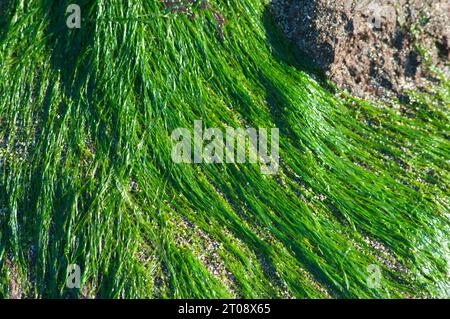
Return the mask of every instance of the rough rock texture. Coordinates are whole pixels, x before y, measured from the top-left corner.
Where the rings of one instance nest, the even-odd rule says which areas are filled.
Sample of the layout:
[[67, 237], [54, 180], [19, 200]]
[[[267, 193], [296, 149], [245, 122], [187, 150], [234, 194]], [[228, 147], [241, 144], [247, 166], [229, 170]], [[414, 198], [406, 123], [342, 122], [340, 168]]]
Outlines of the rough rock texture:
[[408, 88], [422, 89], [435, 80], [426, 67], [417, 49], [417, 45], [429, 52], [432, 62], [448, 75], [450, 39], [449, 23], [450, 19], [450, 6], [447, 0], [386, 0], [382, 1], [362, 0], [273, 0], [270, 7], [277, 21], [287, 36], [302, 50], [309, 54], [315, 61], [340, 88], [344, 88], [356, 95], [367, 98], [398, 95]]
[[6, 266], [8, 270], [9, 280], [8, 286], [9, 290], [9, 299], [21, 299], [22, 297], [22, 293], [21, 286], [19, 280], [19, 278], [17, 266], [14, 265], [11, 261], [7, 259], [6, 262]]

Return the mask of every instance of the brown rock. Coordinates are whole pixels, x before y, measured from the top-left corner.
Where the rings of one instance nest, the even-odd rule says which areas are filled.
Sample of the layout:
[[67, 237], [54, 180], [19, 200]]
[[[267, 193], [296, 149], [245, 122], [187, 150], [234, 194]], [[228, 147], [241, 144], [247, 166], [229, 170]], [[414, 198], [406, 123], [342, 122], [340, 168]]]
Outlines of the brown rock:
[[368, 0], [272, 0], [271, 9], [278, 23], [289, 38], [302, 50], [309, 54], [313, 59], [339, 87], [359, 96], [367, 98], [397, 95], [409, 88], [423, 89], [432, 81], [437, 80], [428, 72], [416, 47], [418, 45], [430, 53], [431, 62], [442, 69], [448, 76], [449, 72], [448, 64], [450, 44], [449, 22], [450, 18], [449, 5], [446, 0], [386, 0], [382, 1]]

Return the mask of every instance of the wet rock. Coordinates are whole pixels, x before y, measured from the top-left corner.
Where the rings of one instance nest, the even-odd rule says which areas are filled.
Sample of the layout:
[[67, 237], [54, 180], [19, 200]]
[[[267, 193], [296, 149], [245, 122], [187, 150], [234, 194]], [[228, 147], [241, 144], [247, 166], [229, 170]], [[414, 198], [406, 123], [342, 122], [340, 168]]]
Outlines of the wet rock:
[[424, 89], [437, 79], [428, 69], [417, 49], [417, 45], [428, 53], [432, 64], [439, 67], [448, 76], [450, 72], [448, 67], [450, 42], [449, 20], [450, 22], [449, 3], [445, 0], [387, 0], [383, 1], [361, 0], [273, 0], [270, 7], [279, 25], [287, 36], [291, 40], [303, 51], [310, 55], [319, 67], [341, 88], [347, 90], [351, 93], [364, 98], [377, 98], [383, 96], [398, 96], [407, 89]]

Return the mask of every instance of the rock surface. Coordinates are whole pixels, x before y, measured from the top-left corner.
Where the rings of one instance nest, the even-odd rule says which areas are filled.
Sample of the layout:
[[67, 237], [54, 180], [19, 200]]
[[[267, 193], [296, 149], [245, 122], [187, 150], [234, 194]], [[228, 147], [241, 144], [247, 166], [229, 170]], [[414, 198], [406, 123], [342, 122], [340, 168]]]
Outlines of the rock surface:
[[450, 39], [449, 23], [450, 19], [450, 6], [447, 0], [386, 0], [382, 1], [358, 0], [273, 0], [270, 7], [278, 23], [288, 37], [302, 50], [309, 54], [313, 59], [340, 88], [346, 89], [351, 93], [364, 98], [375, 98], [399, 95], [407, 89], [423, 89], [436, 79], [428, 70], [416, 46], [418, 46], [430, 54], [431, 61], [448, 75]]

